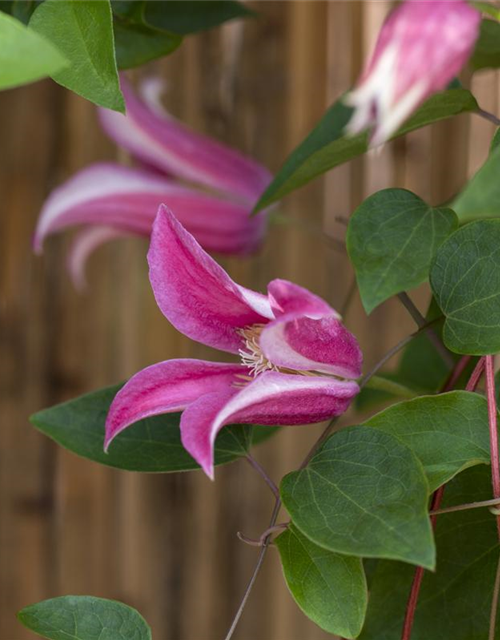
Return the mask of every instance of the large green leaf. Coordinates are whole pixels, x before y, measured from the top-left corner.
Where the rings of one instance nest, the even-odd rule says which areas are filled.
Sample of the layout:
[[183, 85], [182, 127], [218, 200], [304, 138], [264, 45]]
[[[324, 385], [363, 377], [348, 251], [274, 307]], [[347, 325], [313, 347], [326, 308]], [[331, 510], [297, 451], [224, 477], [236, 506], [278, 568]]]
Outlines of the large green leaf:
[[0, 13], [0, 90], [26, 84], [58, 72], [69, 65], [68, 61], [64, 56], [49, 40], [23, 25], [20, 21], [4, 13]]
[[414, 288], [427, 279], [431, 262], [439, 246], [458, 226], [457, 216], [449, 209], [431, 207], [413, 193], [404, 189], [386, 189], [375, 193], [365, 200], [356, 210], [350, 220], [347, 233], [347, 248], [356, 273], [360, 294], [365, 310], [369, 313], [381, 303], [397, 293]]
[[300, 533], [296, 526], [290, 525], [288, 529], [276, 539], [286, 582], [294, 599], [305, 614], [323, 629], [331, 633], [347, 638], [356, 638], [360, 633], [364, 620], [367, 604], [367, 586], [361, 559], [338, 554], [317, 546]]
[[[174, 413], [142, 420], [124, 431], [113, 441], [107, 454], [103, 450], [105, 420], [111, 403], [120, 386], [114, 386], [94, 392], [39, 412], [32, 416], [31, 420], [35, 427], [65, 448], [83, 457], [105, 465], [130, 471], [151, 472], [172, 472], [199, 469], [198, 465], [181, 445], [179, 428], [180, 414]], [[224, 427], [220, 433], [216, 443], [215, 454], [215, 464], [225, 464], [245, 454], [251, 443], [251, 427], [242, 425]]]
[[[304, 185], [316, 177], [345, 162], [368, 151], [368, 133], [351, 136], [344, 135], [344, 129], [352, 114], [352, 109], [344, 105], [341, 98], [329, 108], [327, 112], [309, 135], [291, 154], [273, 181], [261, 197], [255, 208], [256, 211], [264, 208], [296, 189]], [[398, 137], [414, 130], [446, 118], [465, 112], [477, 110], [477, 102], [468, 90], [458, 88], [445, 91], [430, 98], [393, 137]]]
[[495, 20], [486, 19], [481, 22], [480, 36], [476, 43], [475, 49], [470, 62], [475, 71], [486, 68], [498, 68], [500, 65], [500, 24]]
[[483, 463], [488, 464], [490, 459], [489, 442], [488, 412], [486, 399], [480, 395], [463, 391], [454, 391], [436, 396], [427, 396], [399, 403], [377, 414], [364, 423], [364, 426], [370, 426], [395, 436], [407, 445], [419, 458], [425, 470], [430, 489], [434, 490], [461, 471], [471, 466]]
[[151, 640], [151, 630], [142, 616], [134, 609], [119, 602], [88, 596], [64, 596], [44, 601], [24, 608], [18, 614], [18, 618], [22, 624], [35, 633], [50, 640]]
[[292, 472], [283, 479], [281, 486], [282, 500], [296, 526], [312, 541], [324, 548], [349, 555], [398, 559], [432, 568], [435, 560], [434, 545], [427, 510], [429, 487], [421, 464], [409, 448], [392, 435], [367, 427], [353, 427], [342, 430], [331, 437], [303, 470]]
[[466, 225], [450, 236], [439, 249], [430, 272], [430, 282], [436, 299], [446, 318], [443, 333], [444, 342], [449, 349], [457, 353], [479, 355], [491, 354], [500, 351], [500, 220], [481, 220]]
[[[488, 640], [489, 618], [499, 549], [495, 518], [487, 509], [475, 509], [438, 516], [436, 531], [437, 557], [437, 573], [425, 572], [415, 617], [411, 640]], [[367, 619], [360, 640], [400, 640], [404, 614], [413, 576], [413, 570], [406, 565], [394, 562], [380, 561], [370, 584], [370, 596]], [[443, 507], [491, 498], [491, 481], [488, 467], [480, 466], [460, 474], [445, 488]], [[497, 638], [500, 633], [500, 616], [497, 620]]]
[[45, 0], [35, 11], [30, 21], [30, 27], [54, 43], [64, 54], [71, 63], [70, 67], [62, 71], [51, 74], [55, 81], [98, 105], [123, 112], [125, 111], [124, 99], [120, 90], [114, 48], [112, 16], [109, 0]]
[[250, 16], [254, 13], [241, 3], [233, 0], [121, 0], [112, 2], [113, 11], [117, 15], [137, 23], [168, 31], [180, 35], [185, 35], [212, 28], [232, 19]]
[[132, 23], [116, 18], [114, 24], [114, 30], [117, 65], [119, 69], [126, 69], [135, 67], [157, 58], [170, 54], [178, 48], [182, 41], [182, 36]]
[[480, 218], [500, 217], [500, 181], [497, 179], [500, 171], [500, 147], [496, 146], [496, 142], [494, 139], [492, 151], [486, 161], [478, 171], [470, 180], [451, 205], [462, 223]]
[[33, 12], [42, 0], [12, 0], [12, 6], [11, 15], [27, 25], [29, 24], [29, 21]]

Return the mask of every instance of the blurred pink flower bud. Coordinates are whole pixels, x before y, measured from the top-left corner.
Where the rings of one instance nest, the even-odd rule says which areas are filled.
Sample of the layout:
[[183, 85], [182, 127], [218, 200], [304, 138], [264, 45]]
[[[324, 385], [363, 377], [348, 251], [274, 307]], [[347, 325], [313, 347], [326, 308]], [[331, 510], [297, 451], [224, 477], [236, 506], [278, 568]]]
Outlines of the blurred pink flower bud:
[[382, 28], [374, 50], [356, 87], [347, 97], [345, 102], [356, 109], [347, 127], [348, 134], [356, 134], [372, 126], [371, 145], [376, 146], [390, 138], [417, 107], [433, 94], [446, 88], [465, 65], [470, 56], [479, 33], [481, 14], [464, 0], [406, 0], [389, 15]]

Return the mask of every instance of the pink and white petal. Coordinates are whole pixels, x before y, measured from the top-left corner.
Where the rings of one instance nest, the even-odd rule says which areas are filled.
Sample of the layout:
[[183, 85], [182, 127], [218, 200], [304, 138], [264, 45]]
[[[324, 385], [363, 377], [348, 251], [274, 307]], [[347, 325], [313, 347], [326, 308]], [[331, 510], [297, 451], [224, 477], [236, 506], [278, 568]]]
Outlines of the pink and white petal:
[[214, 480], [214, 450], [217, 433], [211, 437], [214, 420], [221, 410], [238, 391], [237, 387], [227, 389], [206, 394], [188, 406], [182, 415], [180, 424], [181, 440], [184, 447], [202, 468], [209, 478]]
[[182, 410], [202, 396], [215, 390], [226, 390], [239, 380], [236, 376], [248, 373], [242, 365], [211, 362], [189, 359], [174, 359], [149, 366], [134, 375], [116, 395], [108, 412], [105, 429], [105, 449], [107, 450], [112, 440], [127, 427], [142, 419], [153, 416]]
[[149, 236], [159, 205], [164, 202], [175, 211], [178, 218], [206, 249], [232, 255], [248, 254], [256, 250], [263, 240], [266, 224], [266, 215], [250, 217], [248, 207], [235, 202], [182, 186], [150, 172], [109, 163], [100, 163], [84, 169], [52, 193], [43, 208], [35, 235], [35, 249], [40, 251], [44, 239], [47, 235], [76, 225], [91, 224], [110, 226], [138, 235]]
[[118, 238], [127, 237], [129, 234], [113, 227], [101, 226], [91, 226], [79, 232], [73, 241], [68, 254], [67, 265], [70, 276], [74, 285], [77, 290], [82, 291], [86, 288], [87, 284], [85, 273], [85, 269], [88, 258], [97, 248], [103, 244]]
[[122, 90], [126, 99], [127, 116], [105, 109], [99, 109], [102, 126], [110, 137], [141, 160], [154, 165], [168, 173], [225, 193], [252, 205], [271, 181], [272, 177], [267, 169], [252, 159], [227, 146], [193, 131], [172, 117], [161, 113], [157, 108], [153, 109], [137, 97], [122, 76]]
[[78, 224], [110, 224], [135, 230], [135, 226], [144, 229], [145, 224], [151, 228], [159, 201], [178, 189], [175, 183], [140, 170], [130, 168], [113, 163], [96, 163], [80, 171], [52, 192], [42, 208], [35, 233], [34, 247], [37, 252], [41, 251], [43, 242], [46, 236], [61, 229]]
[[301, 371], [314, 371], [331, 374], [347, 378], [356, 378], [361, 375], [362, 359], [362, 352], [356, 339], [337, 318], [331, 316], [318, 319], [314, 319], [306, 317], [283, 317], [265, 325], [259, 339], [259, 345], [266, 358], [279, 367], [284, 367]]
[[270, 304], [274, 314], [277, 318], [285, 314], [296, 314], [305, 315], [312, 318], [320, 318], [326, 316], [333, 316], [340, 319], [340, 316], [326, 301], [302, 287], [286, 280], [279, 279], [275, 279], [268, 284], [268, 291]]
[[192, 339], [212, 347], [235, 353], [241, 348], [243, 342], [237, 330], [257, 323], [264, 323], [273, 317], [265, 296], [239, 287], [217, 263], [205, 252], [194, 238], [163, 204], [159, 209], [153, 228], [148, 258], [150, 269], [150, 279], [158, 306], [169, 321], [180, 331]]
[[359, 391], [358, 385], [353, 382], [336, 380], [331, 378], [290, 375], [277, 372], [266, 372], [257, 377], [253, 382], [239, 391], [227, 390], [214, 393], [191, 405], [184, 412], [181, 419], [181, 434], [183, 445], [203, 468], [209, 477], [213, 478], [213, 458], [214, 444], [218, 433], [225, 424], [240, 423], [270, 425], [295, 425], [315, 423], [340, 415], [346, 411], [351, 401]]

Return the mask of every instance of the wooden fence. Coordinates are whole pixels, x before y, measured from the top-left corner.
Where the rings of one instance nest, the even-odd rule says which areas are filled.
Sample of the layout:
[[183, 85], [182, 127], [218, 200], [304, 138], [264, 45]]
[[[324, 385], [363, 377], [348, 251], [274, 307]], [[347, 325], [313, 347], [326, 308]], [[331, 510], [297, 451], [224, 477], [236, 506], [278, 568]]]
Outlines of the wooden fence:
[[[48, 81], [0, 94], [0, 125], [2, 129], [0, 247], [0, 640], [23, 640], [34, 637], [16, 622], [15, 612], [27, 604], [58, 595], [83, 593], [118, 599], [138, 608], [152, 625], [154, 640], [217, 640], [223, 638], [255, 563], [257, 551], [236, 539], [237, 530], [256, 538], [267, 525], [273, 500], [259, 477], [242, 461], [218, 470], [213, 484], [200, 473], [149, 476], [124, 473], [93, 464], [59, 449], [29, 426], [28, 417], [35, 410], [125, 378], [147, 364], [172, 357], [213, 357], [209, 350], [180, 337], [157, 310], [148, 282], [145, 258], [147, 243], [135, 238], [101, 249], [90, 263], [88, 293], [75, 293], [64, 268], [68, 237], [51, 238], [42, 259], [31, 254], [31, 238], [40, 207], [49, 190], [83, 166], [99, 159], [115, 159], [119, 153], [99, 130], [93, 106]], [[159, 71], [168, 81], [167, 108], [194, 127], [236, 145], [275, 170], [320, 117], [327, 105], [351, 85], [391, 3], [383, 1], [345, 1], [265, 1], [251, 3], [261, 16], [187, 39], [178, 52], [147, 71]], [[461, 117], [387, 145], [380, 153], [345, 165], [286, 199], [281, 210], [290, 223], [273, 226], [263, 252], [253, 259], [223, 261], [233, 276], [244, 285], [263, 289], [270, 278], [284, 277], [308, 287], [340, 307], [353, 278], [347, 258], [327, 237], [343, 238], [345, 227], [336, 218], [347, 217], [365, 196], [387, 186], [406, 186], [433, 203], [445, 201], [485, 158], [492, 126], [477, 118]], [[328, 637], [300, 613], [284, 586], [277, 552], [271, 550], [235, 637], [240, 640], [317, 640]], [[345, 323], [359, 336], [368, 365], [413, 328], [403, 309], [389, 302], [367, 319], [356, 298], [350, 308]], [[319, 430], [315, 428], [287, 428], [255, 453], [276, 480], [296, 466]], [[498, 111], [498, 75], [487, 72], [474, 79], [474, 88], [484, 108]], [[423, 306], [429, 294], [421, 287], [414, 299]]]

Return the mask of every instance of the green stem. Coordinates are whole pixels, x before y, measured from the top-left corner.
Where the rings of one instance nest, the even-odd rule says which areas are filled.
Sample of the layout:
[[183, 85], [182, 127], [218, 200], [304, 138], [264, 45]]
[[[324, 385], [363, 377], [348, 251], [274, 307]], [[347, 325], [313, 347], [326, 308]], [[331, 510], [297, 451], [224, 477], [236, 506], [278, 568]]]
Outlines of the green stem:
[[409, 388], [402, 384], [383, 377], [374, 375], [366, 383], [365, 387], [368, 388], [379, 391], [383, 391], [402, 398], [409, 399], [417, 397], [421, 394]]

